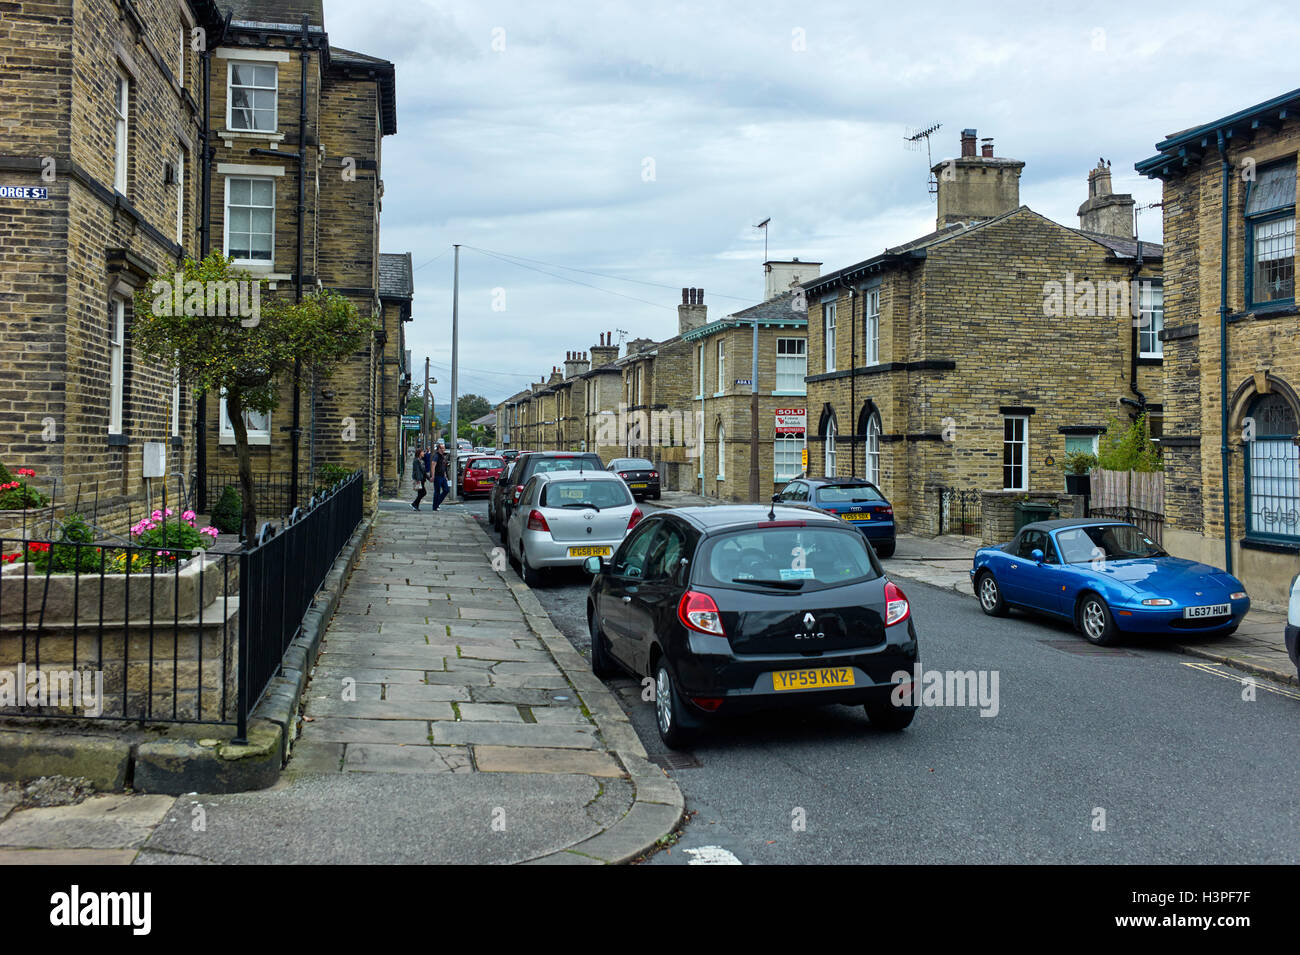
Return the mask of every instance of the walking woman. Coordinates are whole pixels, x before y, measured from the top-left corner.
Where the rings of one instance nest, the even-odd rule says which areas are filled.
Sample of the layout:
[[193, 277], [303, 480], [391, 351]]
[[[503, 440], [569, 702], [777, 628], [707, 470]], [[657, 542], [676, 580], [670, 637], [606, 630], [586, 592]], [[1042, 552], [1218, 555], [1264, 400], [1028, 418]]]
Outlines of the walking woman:
[[414, 511], [418, 511], [421, 500], [425, 497], [427, 492], [425, 484], [428, 474], [424, 462], [423, 448], [416, 448], [412, 466], [412, 482], [417, 485], [417, 493], [415, 499], [410, 505]]

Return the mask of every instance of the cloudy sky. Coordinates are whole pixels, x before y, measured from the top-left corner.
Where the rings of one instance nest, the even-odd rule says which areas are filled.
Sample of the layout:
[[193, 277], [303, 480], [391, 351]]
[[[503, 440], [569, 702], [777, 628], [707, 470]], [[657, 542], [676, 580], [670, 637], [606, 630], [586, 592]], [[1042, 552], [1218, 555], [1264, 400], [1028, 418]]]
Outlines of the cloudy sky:
[[[658, 339], [674, 335], [681, 286], [703, 287], [714, 319], [762, 298], [763, 234], [752, 225], [770, 216], [770, 257], [820, 261], [835, 270], [933, 229], [926, 154], [906, 149], [904, 134], [936, 123], [934, 162], [956, 155], [962, 127], [995, 138], [996, 155], [1024, 160], [1021, 203], [1073, 226], [1097, 157], [1112, 161], [1115, 192], [1132, 192], [1139, 204], [1160, 200], [1159, 183], [1137, 177], [1132, 168], [1168, 133], [1214, 119], [1300, 86], [1296, 60], [1300, 29], [1290, 5], [1169, 2], [914, 3], [557, 3], [424, 0], [324, 0], [331, 43], [396, 62], [399, 134], [385, 140], [382, 248], [412, 254], [417, 267], [415, 317], [407, 338], [420, 372], [426, 355], [433, 361], [437, 400], [450, 396], [452, 243], [460, 243], [460, 390], [500, 400], [561, 363], [566, 351], [590, 349], [602, 331]], [[1159, 240], [1159, 210], [1139, 215], [1142, 238]]]

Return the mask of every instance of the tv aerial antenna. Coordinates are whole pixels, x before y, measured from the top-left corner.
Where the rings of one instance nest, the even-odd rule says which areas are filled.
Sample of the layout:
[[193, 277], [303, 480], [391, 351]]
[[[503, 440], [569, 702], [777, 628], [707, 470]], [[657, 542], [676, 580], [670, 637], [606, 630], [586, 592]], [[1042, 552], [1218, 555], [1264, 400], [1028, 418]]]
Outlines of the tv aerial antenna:
[[942, 123], [937, 123], [905, 136], [906, 148], [910, 151], [919, 151], [921, 141], [924, 141], [927, 154], [927, 170], [929, 171], [928, 190], [932, 197], [938, 194], [938, 181], [936, 176], [933, 172], [933, 162], [931, 153], [930, 136], [942, 127]]

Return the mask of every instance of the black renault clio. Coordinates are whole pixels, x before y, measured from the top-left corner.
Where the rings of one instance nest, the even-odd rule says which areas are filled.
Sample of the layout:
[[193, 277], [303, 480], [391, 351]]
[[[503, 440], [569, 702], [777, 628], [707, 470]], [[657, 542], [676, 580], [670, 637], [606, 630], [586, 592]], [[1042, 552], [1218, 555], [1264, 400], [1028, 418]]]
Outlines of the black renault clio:
[[915, 707], [896, 705], [918, 662], [918, 642], [905, 594], [885, 576], [874, 553], [855, 528], [823, 512], [801, 507], [736, 505], [673, 509], [645, 518], [605, 564], [592, 557], [585, 566], [594, 576], [587, 603], [594, 673], [604, 678], [619, 668], [654, 679], [658, 732], [668, 746], [679, 748], [711, 717], [787, 705], [861, 704], [875, 727], [898, 731], [912, 723]]

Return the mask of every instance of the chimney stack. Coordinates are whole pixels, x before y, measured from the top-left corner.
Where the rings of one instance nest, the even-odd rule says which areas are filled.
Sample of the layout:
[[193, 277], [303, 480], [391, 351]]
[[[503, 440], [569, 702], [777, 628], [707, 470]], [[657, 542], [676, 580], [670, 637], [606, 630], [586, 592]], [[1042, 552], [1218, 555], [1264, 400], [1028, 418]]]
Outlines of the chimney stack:
[[958, 158], [944, 160], [932, 167], [938, 186], [936, 228], [941, 229], [957, 223], [968, 223], [988, 219], [1017, 209], [1020, 205], [1019, 180], [1025, 163], [1017, 160], [995, 157], [992, 137], [984, 137], [980, 156], [976, 152], [977, 130], [966, 129], [961, 132], [961, 153]]
[[593, 368], [608, 364], [618, 358], [618, 347], [609, 343], [612, 333], [601, 333], [599, 337], [599, 344], [591, 348], [590, 368]]
[[1135, 237], [1135, 202], [1131, 194], [1112, 194], [1110, 164], [1104, 160], [1099, 160], [1099, 165], [1088, 173], [1088, 198], [1078, 209], [1081, 230], [1089, 232], [1130, 239]]
[[764, 263], [765, 282], [764, 289], [764, 301], [769, 301], [791, 291], [794, 287], [802, 285], [819, 277], [821, 262], [802, 262], [796, 257], [788, 261], [770, 260]]
[[584, 353], [577, 351], [568, 352], [568, 358], [566, 361], [564, 369], [564, 378], [571, 379], [589, 370], [591, 365], [586, 361], [586, 357]]
[[682, 288], [682, 304], [678, 306], [679, 326], [679, 334], [684, 334], [689, 331], [707, 324], [707, 307], [704, 302], [704, 290], [696, 288]]

